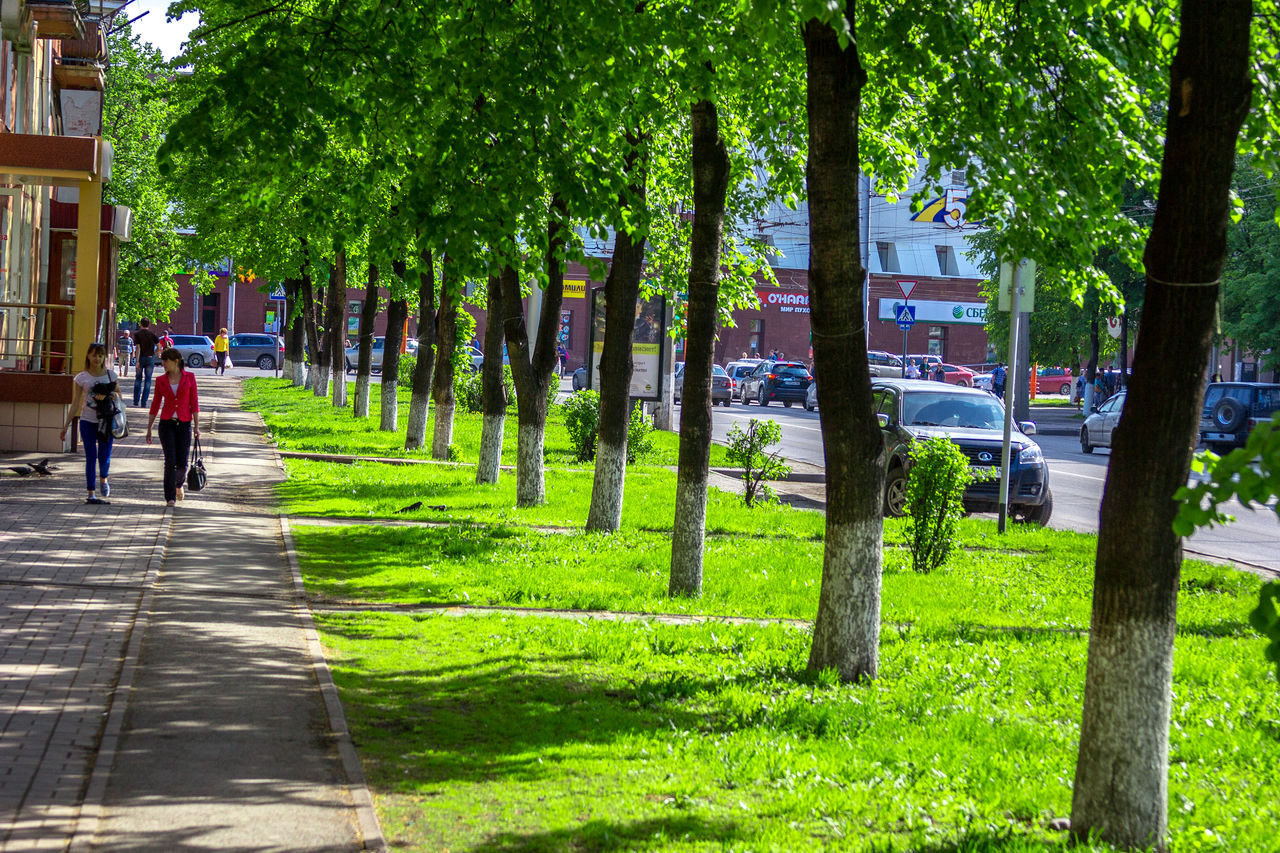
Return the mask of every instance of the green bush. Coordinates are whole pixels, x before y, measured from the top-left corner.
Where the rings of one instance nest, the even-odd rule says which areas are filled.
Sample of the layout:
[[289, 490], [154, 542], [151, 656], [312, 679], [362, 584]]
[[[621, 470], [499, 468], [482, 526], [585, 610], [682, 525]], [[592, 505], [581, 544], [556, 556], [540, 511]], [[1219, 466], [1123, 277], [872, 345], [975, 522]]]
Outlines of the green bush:
[[599, 394], [592, 390], [584, 389], [569, 396], [563, 405], [565, 424], [576, 459], [580, 461], [589, 461], [595, 459], [599, 421]]
[[916, 572], [927, 573], [943, 565], [950, 552], [957, 520], [964, 514], [962, 499], [964, 491], [975, 478], [967, 458], [958, 446], [943, 435], [928, 440], [914, 442], [910, 450], [912, 461], [906, 487], [907, 533], [908, 545], [912, 554], [913, 568]]
[[771, 420], [760, 421], [751, 418], [745, 431], [736, 423], [731, 426], [727, 436], [728, 444], [727, 457], [730, 463], [743, 469], [742, 479], [744, 483], [743, 501], [749, 508], [758, 502], [770, 502], [776, 498], [776, 493], [763, 481], [783, 479], [791, 470], [777, 452], [767, 453], [767, 448], [781, 442], [780, 424]]
[[416, 365], [416, 355], [401, 354], [398, 364], [397, 385], [400, 387], [411, 389], [413, 373]]
[[454, 380], [454, 391], [456, 404], [461, 411], [476, 413], [482, 411], [482, 373], [469, 371], [455, 371]]
[[654, 429], [652, 417], [645, 414], [642, 405], [637, 404], [632, 407], [628, 429], [628, 442], [627, 463], [631, 464], [652, 454], [654, 447], [654, 442], [652, 436]]

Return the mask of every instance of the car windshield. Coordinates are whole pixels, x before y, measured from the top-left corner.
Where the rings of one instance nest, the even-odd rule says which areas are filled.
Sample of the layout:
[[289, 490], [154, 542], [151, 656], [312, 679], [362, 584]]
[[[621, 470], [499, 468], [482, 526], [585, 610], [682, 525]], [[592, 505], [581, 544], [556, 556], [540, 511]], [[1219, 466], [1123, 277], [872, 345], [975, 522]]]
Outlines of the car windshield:
[[727, 376], [728, 375], [724, 369], [724, 368], [718, 365], [713, 365], [713, 375]]
[[797, 364], [779, 364], [774, 366], [773, 371], [774, 375], [797, 377], [808, 377], [808, 371], [803, 365]]
[[936, 426], [981, 429], [997, 429], [1003, 425], [1003, 409], [995, 398], [974, 394], [953, 394], [942, 392], [914, 392], [906, 395], [904, 401], [904, 424], [918, 426]]

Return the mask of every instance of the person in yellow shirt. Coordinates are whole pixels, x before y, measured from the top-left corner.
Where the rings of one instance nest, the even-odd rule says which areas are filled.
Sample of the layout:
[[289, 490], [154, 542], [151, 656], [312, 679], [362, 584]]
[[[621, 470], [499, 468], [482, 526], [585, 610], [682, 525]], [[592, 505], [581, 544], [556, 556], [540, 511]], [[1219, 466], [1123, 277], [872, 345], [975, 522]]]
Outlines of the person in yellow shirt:
[[222, 328], [219, 333], [214, 342], [213, 347], [215, 354], [215, 364], [218, 374], [224, 374], [226, 369], [230, 366], [228, 333], [226, 328]]

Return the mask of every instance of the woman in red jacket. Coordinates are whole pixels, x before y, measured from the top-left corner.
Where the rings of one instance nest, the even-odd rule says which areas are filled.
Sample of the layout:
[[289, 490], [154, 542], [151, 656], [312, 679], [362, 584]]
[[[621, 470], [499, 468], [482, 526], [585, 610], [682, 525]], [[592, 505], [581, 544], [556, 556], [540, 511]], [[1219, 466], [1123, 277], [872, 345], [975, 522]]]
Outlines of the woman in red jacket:
[[159, 412], [160, 419], [159, 435], [164, 457], [164, 494], [167, 506], [174, 506], [176, 501], [183, 500], [189, 453], [193, 436], [199, 437], [198, 416], [199, 410], [197, 388], [194, 375], [185, 371], [183, 356], [177, 349], [169, 348], [162, 351], [161, 358], [164, 373], [157, 382], [151, 404], [146, 436], [147, 444], [153, 443], [152, 428]]

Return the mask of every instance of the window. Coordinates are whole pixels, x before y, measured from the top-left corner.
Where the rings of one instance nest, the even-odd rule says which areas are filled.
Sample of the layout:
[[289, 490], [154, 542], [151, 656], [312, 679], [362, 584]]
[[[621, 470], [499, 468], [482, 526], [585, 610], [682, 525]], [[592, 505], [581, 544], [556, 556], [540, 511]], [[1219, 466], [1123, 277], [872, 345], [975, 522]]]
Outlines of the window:
[[965, 169], [951, 170], [951, 184], [953, 188], [965, 186]]
[[942, 358], [945, 352], [946, 334], [946, 327], [942, 326], [929, 326], [927, 348], [928, 354]]
[[876, 242], [877, 250], [882, 272], [901, 272], [899, 264], [895, 244], [888, 242]]
[[939, 270], [941, 275], [952, 276], [959, 274], [954, 251], [952, 247], [944, 245], [935, 246], [938, 260]]
[[749, 352], [752, 357], [757, 356], [762, 350], [764, 330], [764, 319], [757, 319], [752, 322], [751, 333], [749, 340]]

